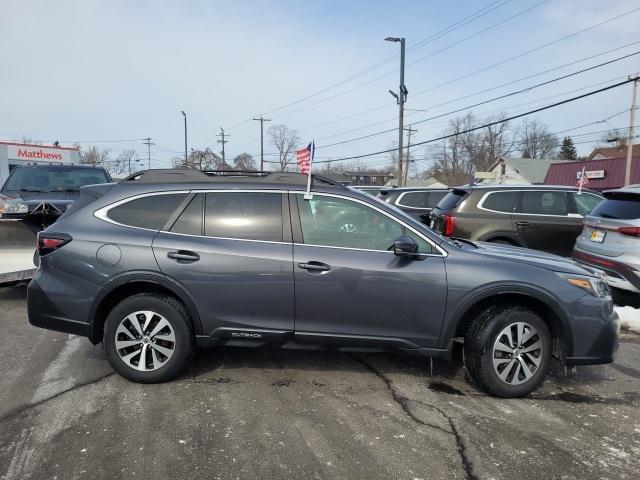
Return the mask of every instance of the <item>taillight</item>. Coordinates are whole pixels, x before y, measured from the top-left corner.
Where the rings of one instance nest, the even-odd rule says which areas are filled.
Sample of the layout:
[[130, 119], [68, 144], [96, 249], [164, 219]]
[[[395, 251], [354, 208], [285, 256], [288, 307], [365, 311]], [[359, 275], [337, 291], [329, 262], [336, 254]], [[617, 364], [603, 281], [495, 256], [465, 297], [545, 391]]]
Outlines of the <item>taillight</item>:
[[40, 231], [37, 238], [37, 244], [38, 254], [42, 256], [46, 255], [58, 249], [71, 241], [72, 239], [69, 235], [63, 234], [44, 234]]
[[617, 231], [621, 234], [631, 236], [640, 237], [640, 227], [619, 227]]
[[443, 233], [445, 236], [449, 236], [453, 235], [454, 231], [455, 223], [454, 217], [450, 215], [443, 214], [442, 217], [444, 223], [443, 228]]

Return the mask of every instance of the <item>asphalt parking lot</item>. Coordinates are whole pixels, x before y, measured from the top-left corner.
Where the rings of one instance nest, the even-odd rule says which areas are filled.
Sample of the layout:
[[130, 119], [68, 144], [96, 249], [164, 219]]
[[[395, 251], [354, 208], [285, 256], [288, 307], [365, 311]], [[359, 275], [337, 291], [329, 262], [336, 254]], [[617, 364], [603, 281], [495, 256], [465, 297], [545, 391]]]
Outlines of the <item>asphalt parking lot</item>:
[[623, 334], [618, 359], [614, 365], [580, 368], [566, 374], [558, 365], [545, 385], [530, 398], [515, 400], [491, 399], [468, 383], [463, 366], [436, 362], [431, 374], [428, 360], [400, 355], [236, 349], [199, 351], [188, 373], [176, 381], [160, 385], [135, 385], [112, 373], [99, 346], [92, 346], [84, 339], [29, 327], [25, 311], [26, 286], [0, 289], [0, 372], [0, 479], [151, 478], [364, 478], [431, 479], [470, 478], [637, 479], [640, 463], [640, 335]]

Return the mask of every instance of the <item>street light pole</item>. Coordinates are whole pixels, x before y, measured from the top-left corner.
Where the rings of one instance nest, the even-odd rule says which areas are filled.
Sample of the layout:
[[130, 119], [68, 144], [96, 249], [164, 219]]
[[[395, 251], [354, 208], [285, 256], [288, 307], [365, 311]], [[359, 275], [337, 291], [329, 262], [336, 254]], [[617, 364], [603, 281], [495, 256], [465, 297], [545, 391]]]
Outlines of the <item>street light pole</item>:
[[187, 135], [187, 118], [186, 114], [182, 109], [181, 112], [184, 118], [184, 151], [185, 163], [185, 167], [188, 167], [188, 155], [187, 150], [188, 152]]
[[406, 98], [408, 92], [404, 84], [405, 56], [405, 38], [388, 37], [384, 40], [394, 42], [399, 42], [401, 47], [400, 66], [400, 82], [398, 96], [391, 92], [397, 99], [399, 107], [399, 119], [398, 142], [398, 166], [397, 170], [398, 186], [403, 186], [404, 181], [403, 151], [404, 109], [404, 105]]

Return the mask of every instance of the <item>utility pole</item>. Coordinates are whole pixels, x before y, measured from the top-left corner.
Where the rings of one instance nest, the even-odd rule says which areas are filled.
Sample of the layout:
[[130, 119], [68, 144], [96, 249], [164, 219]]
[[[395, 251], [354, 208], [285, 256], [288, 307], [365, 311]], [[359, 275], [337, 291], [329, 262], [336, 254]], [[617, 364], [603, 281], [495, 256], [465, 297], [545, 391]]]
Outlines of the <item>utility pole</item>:
[[189, 168], [188, 162], [187, 141], [187, 116], [184, 110], [181, 110], [181, 114], [183, 115], [184, 119], [184, 153], [185, 151], [184, 160], [184, 168]]
[[224, 129], [220, 126], [220, 132], [222, 133], [215, 135], [221, 138], [220, 139], [216, 141], [222, 144], [222, 150], [221, 152], [222, 156], [223, 164], [226, 164], [225, 155], [225, 144], [229, 142], [224, 138], [229, 136], [224, 133]]
[[407, 136], [406, 159], [406, 166], [404, 175], [404, 179], [403, 183], [406, 185], [411, 161], [410, 156], [411, 136], [418, 131], [410, 126], [404, 130], [407, 131]]
[[630, 112], [630, 121], [627, 145], [627, 153], [625, 169], [625, 177], [624, 186], [631, 184], [631, 166], [633, 150], [634, 129], [637, 94], [637, 87], [640, 76], [636, 74], [632, 86], [633, 89], [632, 94], [632, 102]]
[[400, 63], [400, 78], [399, 91], [397, 95], [391, 91], [390, 92], [397, 100], [399, 107], [398, 154], [398, 166], [397, 170], [398, 186], [403, 186], [403, 174], [404, 170], [403, 165], [403, 137], [404, 105], [408, 92], [404, 83], [405, 57], [405, 38], [387, 37], [386, 41], [396, 42], [400, 43], [401, 50]]
[[261, 166], [260, 171], [264, 171], [264, 133], [263, 126], [264, 122], [268, 122], [272, 120], [266, 119], [261, 116], [258, 118], [253, 118], [253, 120], [258, 121], [260, 121], [260, 129], [261, 135], [260, 139], [261, 149]]
[[152, 139], [151, 137], [147, 137], [143, 143], [143, 144], [147, 145], [148, 149], [148, 169], [152, 168], [151, 167], [150, 164], [151, 160], [150, 151], [152, 145], [155, 145], [155, 143], [152, 143], [151, 140]]

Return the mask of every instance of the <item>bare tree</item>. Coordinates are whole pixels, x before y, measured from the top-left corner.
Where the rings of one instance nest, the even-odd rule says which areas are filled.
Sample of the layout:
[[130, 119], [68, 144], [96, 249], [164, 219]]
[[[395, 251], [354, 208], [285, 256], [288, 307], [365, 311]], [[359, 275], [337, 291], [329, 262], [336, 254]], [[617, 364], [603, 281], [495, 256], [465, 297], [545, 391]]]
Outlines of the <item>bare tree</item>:
[[131, 163], [136, 155], [136, 151], [132, 149], [130, 150], [125, 150], [121, 151], [117, 158], [109, 164], [109, 171], [116, 176], [121, 175], [125, 172], [131, 173]]
[[205, 150], [198, 150], [192, 149], [186, 161], [183, 157], [178, 157], [173, 160], [173, 164], [174, 168], [191, 168], [201, 170], [232, 170], [231, 166], [222, 160], [220, 156], [207, 147]]
[[111, 149], [100, 149], [95, 146], [91, 146], [86, 150], [80, 149], [80, 160], [81, 164], [96, 166], [100, 166], [107, 165], [111, 162], [110, 157]]
[[610, 130], [603, 135], [600, 139], [598, 143], [598, 147], [626, 147], [628, 139], [628, 135], [624, 130], [615, 128]]
[[522, 123], [519, 138], [520, 150], [523, 158], [550, 158], [554, 156], [559, 145], [557, 137], [550, 132], [547, 125], [535, 119], [525, 119]]
[[293, 158], [295, 148], [299, 141], [298, 135], [296, 130], [293, 130], [284, 125], [280, 124], [272, 126], [268, 129], [268, 133], [271, 137], [271, 140], [278, 153], [278, 157], [279, 167], [281, 171], [285, 171]]
[[256, 170], [256, 163], [252, 155], [245, 152], [238, 155], [233, 159], [233, 165], [234, 169], [239, 170], [248, 171], [252, 171]]

